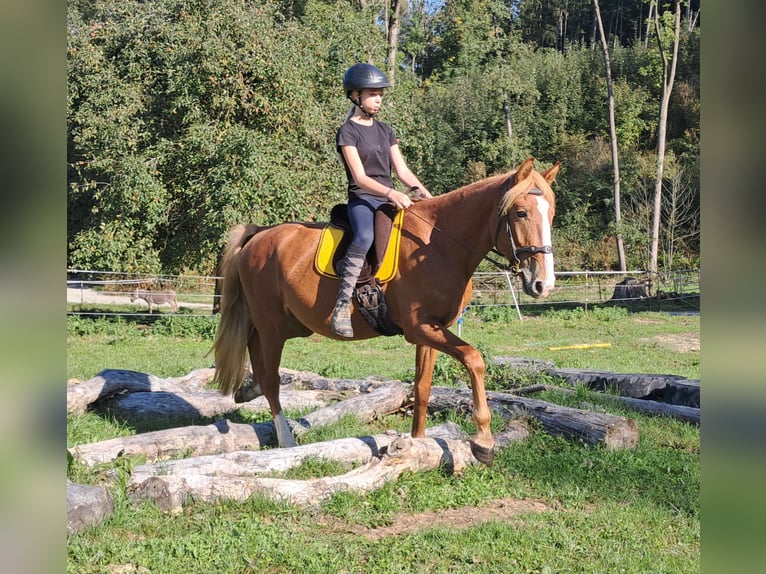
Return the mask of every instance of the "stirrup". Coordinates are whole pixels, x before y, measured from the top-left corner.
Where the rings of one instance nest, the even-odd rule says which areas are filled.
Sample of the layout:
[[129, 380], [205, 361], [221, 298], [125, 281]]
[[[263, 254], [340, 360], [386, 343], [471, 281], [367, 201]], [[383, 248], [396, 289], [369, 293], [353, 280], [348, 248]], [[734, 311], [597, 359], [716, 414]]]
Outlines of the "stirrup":
[[352, 338], [354, 335], [351, 322], [350, 301], [346, 300], [340, 300], [336, 302], [331, 319], [331, 329], [334, 334], [346, 338]]

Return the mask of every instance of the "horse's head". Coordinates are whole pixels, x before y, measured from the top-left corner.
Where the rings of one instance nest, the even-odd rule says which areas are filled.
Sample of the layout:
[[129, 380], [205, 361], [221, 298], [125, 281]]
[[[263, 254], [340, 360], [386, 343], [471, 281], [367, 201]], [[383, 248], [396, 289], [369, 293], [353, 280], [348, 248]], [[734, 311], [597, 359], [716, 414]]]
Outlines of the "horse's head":
[[503, 197], [498, 210], [499, 217], [495, 242], [497, 248], [511, 263], [515, 273], [521, 275], [524, 291], [533, 298], [546, 297], [554, 287], [555, 283], [551, 229], [555, 210], [555, 199], [551, 186], [559, 171], [559, 163], [542, 173], [533, 170], [534, 158], [529, 158], [523, 162], [519, 169], [510, 176], [507, 185], [508, 190]]

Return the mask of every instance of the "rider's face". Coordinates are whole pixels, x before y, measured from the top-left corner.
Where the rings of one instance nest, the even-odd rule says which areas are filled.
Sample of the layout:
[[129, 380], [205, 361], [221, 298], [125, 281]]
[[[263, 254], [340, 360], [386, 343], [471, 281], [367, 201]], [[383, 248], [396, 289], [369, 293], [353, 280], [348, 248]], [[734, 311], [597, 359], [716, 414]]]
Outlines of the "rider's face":
[[362, 104], [362, 108], [371, 113], [377, 113], [380, 109], [382, 102], [384, 92], [384, 88], [365, 88], [360, 91], [360, 103]]

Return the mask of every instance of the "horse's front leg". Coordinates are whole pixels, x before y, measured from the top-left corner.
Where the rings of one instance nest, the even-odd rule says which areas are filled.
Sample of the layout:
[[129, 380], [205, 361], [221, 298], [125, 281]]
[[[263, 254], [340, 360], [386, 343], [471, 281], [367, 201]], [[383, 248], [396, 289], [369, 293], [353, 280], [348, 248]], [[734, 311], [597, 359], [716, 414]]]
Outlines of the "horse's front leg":
[[[422, 321], [414, 324], [411, 333], [404, 332], [407, 340], [418, 345], [418, 359], [421, 359], [420, 346], [429, 347], [448, 354], [458, 360], [466, 369], [470, 378], [473, 402], [473, 418], [477, 431], [470, 441], [472, 453], [481, 462], [488, 465], [492, 463], [494, 458], [494, 438], [490, 429], [491, 412], [488, 406], [484, 381], [485, 364], [480, 352], [451, 332], [446, 327], [435, 321]], [[418, 420], [418, 396], [422, 402], [424, 418], [428, 397], [422, 397], [424, 385], [419, 385], [416, 378], [415, 420], [413, 424], [413, 436], [416, 436]], [[427, 377], [429, 395], [433, 366], [433, 362]], [[436, 354], [432, 358], [435, 363]]]
[[438, 351], [431, 347], [419, 344], [416, 347], [416, 371], [414, 385], [414, 409], [412, 429], [412, 437], [417, 438], [425, 438], [427, 408], [430, 396], [434, 366], [438, 355]]

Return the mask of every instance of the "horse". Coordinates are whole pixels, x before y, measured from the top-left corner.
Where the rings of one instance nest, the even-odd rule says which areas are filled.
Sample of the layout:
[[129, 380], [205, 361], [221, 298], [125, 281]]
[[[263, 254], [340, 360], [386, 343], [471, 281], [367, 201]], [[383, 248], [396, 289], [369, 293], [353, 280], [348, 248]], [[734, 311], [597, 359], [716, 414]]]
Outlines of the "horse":
[[[425, 437], [427, 408], [437, 353], [444, 352], [459, 361], [469, 374], [476, 434], [469, 439], [472, 453], [480, 462], [490, 465], [494, 457], [494, 444], [484, 382], [485, 365], [480, 352], [449, 330], [471, 299], [471, 277], [481, 261], [492, 251], [510, 260], [513, 273], [520, 275], [524, 291], [533, 298], [545, 298], [555, 286], [551, 232], [556, 200], [551, 186], [559, 172], [559, 163], [541, 173], [534, 170], [534, 158], [529, 157], [517, 170], [477, 181], [441, 195], [414, 203], [406, 211], [400, 239], [398, 271], [392, 280], [382, 285], [389, 319], [399, 327], [406, 341], [415, 345], [414, 407], [411, 437]], [[279, 365], [286, 340], [316, 333], [335, 340], [363, 340], [381, 335], [363, 317], [356, 305], [352, 305], [353, 339], [343, 339], [330, 331], [330, 318], [338, 288], [338, 280], [322, 276], [314, 270], [314, 256], [324, 223], [288, 222], [262, 228], [252, 223], [233, 226], [221, 259], [223, 283], [220, 311], [221, 316], [213, 346], [216, 370], [214, 380], [223, 396], [233, 393], [236, 402], [245, 402], [263, 394], [269, 403], [280, 448], [297, 445], [279, 401]], [[252, 367], [252, 383], [244, 387], [246, 352]]]

